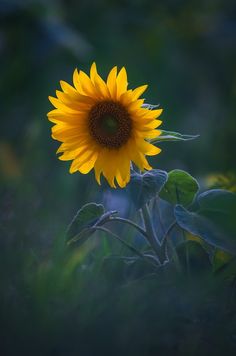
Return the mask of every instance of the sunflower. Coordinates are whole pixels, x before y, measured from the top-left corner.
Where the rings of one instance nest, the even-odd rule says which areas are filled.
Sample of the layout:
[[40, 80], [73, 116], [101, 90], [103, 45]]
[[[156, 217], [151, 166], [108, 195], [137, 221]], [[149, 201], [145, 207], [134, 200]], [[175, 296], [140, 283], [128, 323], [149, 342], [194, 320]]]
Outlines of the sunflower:
[[147, 88], [147, 84], [128, 91], [127, 73], [124, 67], [117, 73], [117, 66], [111, 69], [106, 82], [101, 78], [97, 71], [96, 64], [93, 63], [90, 70], [90, 77], [82, 71], [75, 70], [73, 76], [74, 87], [64, 81], [60, 81], [62, 91], [56, 91], [57, 98], [48, 97], [55, 109], [48, 113], [48, 119], [55, 124], [52, 128], [52, 138], [62, 142], [57, 152], [63, 154], [58, 158], [63, 161], [71, 160], [70, 173], [79, 172], [86, 174], [94, 168], [96, 180], [100, 184], [101, 173], [106, 178], [111, 187], [116, 187], [116, 181], [121, 188], [126, 186], [130, 179], [130, 171], [132, 162], [142, 171], [152, 169], [145, 156], [150, 156], [159, 154], [161, 150], [146, 140], [158, 137], [162, 131], [156, 129], [162, 122], [156, 119], [161, 113], [163, 109], [151, 110], [143, 106], [144, 102], [140, 97]]

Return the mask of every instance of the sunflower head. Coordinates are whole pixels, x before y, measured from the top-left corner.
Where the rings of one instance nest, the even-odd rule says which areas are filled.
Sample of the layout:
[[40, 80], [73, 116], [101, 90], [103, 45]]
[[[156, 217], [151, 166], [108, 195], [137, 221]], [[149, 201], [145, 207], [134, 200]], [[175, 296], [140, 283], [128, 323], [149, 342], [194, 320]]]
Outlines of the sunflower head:
[[94, 168], [96, 180], [100, 184], [101, 174], [106, 178], [111, 187], [116, 187], [116, 183], [123, 188], [130, 181], [130, 167], [132, 162], [142, 171], [153, 168], [148, 164], [146, 157], [160, 153], [160, 149], [151, 144], [146, 140], [158, 137], [162, 131], [156, 129], [162, 122], [157, 120], [163, 109], [152, 110], [142, 107], [144, 100], [139, 98], [147, 88], [147, 84], [133, 89], [128, 89], [127, 74], [124, 67], [117, 73], [117, 66], [111, 70], [105, 82], [97, 72], [96, 63], [92, 63], [89, 76], [82, 71], [74, 70], [73, 81], [74, 87], [64, 81], [60, 82], [62, 91], [56, 91], [57, 98], [48, 97], [55, 109], [48, 113], [48, 119], [55, 124], [52, 128], [52, 138], [61, 142], [57, 153], [63, 153], [58, 159], [65, 160], [71, 160], [70, 173], [78, 171], [84, 174], [88, 173]]

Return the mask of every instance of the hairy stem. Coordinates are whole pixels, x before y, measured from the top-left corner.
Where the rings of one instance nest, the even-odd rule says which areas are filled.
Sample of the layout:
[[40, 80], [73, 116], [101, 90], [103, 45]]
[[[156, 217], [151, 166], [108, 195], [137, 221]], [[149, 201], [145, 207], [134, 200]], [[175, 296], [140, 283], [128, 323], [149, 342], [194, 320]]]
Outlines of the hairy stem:
[[125, 223], [133, 227], [139, 232], [146, 237], [147, 237], [147, 232], [140, 226], [132, 221], [131, 220], [119, 217], [111, 217], [113, 218], [109, 218], [111, 219], [106, 222], [118, 221], [117, 222]]
[[102, 231], [114, 237], [122, 243], [129, 249], [134, 253], [140, 257], [143, 257], [143, 254], [134, 247], [122, 239], [117, 235], [110, 230], [104, 227], [103, 227], [98, 226], [94, 229]]
[[163, 257], [163, 252], [161, 248], [161, 246], [155, 234], [155, 232], [153, 228], [152, 220], [150, 214], [147, 204], [146, 204], [142, 207], [141, 212], [142, 210], [142, 215], [146, 230], [146, 232], [148, 236], [148, 240], [156, 254], [158, 258], [160, 264], [162, 264], [164, 263], [166, 259], [164, 255]]
[[147, 260], [148, 262], [154, 266], [157, 266], [157, 262], [159, 262], [154, 257], [150, 255], [146, 255], [137, 250], [137, 249], [122, 239], [116, 234], [114, 233], [110, 230], [104, 227], [97, 226], [95, 229], [96, 230], [102, 231], [112, 236], [118, 240], [123, 244], [130, 250], [138, 256], [142, 258]]

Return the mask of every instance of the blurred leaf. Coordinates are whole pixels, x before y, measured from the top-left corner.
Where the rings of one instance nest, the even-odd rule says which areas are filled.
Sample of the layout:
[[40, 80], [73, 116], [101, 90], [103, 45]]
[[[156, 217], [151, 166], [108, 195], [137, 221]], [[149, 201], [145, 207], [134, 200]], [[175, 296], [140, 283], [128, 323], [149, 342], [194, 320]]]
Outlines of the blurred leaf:
[[[94, 203], [88, 203], [83, 206], [76, 214], [68, 228], [67, 233], [68, 238], [66, 239], [71, 239], [69, 242], [74, 242], [80, 240], [80, 243], [82, 243], [87, 240], [87, 239], [94, 231], [93, 226], [98, 222], [105, 212], [103, 205]], [[74, 236], [72, 239], [70, 237]]]
[[130, 194], [131, 198], [135, 205], [138, 210], [146, 203], [158, 194], [164, 185], [167, 179], [167, 172], [160, 170], [152, 170], [143, 174], [133, 173], [131, 176], [131, 180], [127, 188]]
[[5, 141], [0, 141], [0, 167], [1, 175], [2, 175], [9, 179], [12, 178], [20, 178], [22, 174], [22, 170], [21, 163], [16, 154], [12, 146], [9, 142]]
[[224, 173], [218, 174], [220, 173], [212, 174], [208, 175], [206, 178], [206, 182], [207, 186], [211, 189], [225, 189], [232, 192], [236, 193], [236, 174], [233, 172], [228, 172], [223, 174]]
[[189, 241], [194, 241], [200, 244], [209, 255], [211, 259], [214, 255], [215, 251], [215, 247], [209, 244], [204, 240], [200, 237], [186, 231], [184, 235], [184, 238]]
[[195, 139], [199, 137], [199, 135], [185, 135], [175, 132], [163, 130], [161, 130], [161, 135], [156, 138], [151, 140], [151, 143], [163, 142], [168, 141], [187, 141]]
[[218, 218], [217, 215], [214, 219], [210, 219], [201, 214], [200, 212], [196, 213], [187, 211], [186, 209], [179, 205], [175, 206], [175, 216], [178, 223], [183, 229], [191, 233], [204, 239], [208, 243], [214, 246], [222, 249], [231, 253], [236, 254], [236, 240], [235, 235], [233, 236], [227, 233], [217, 222]]
[[214, 271], [218, 270], [219, 269], [225, 265], [230, 261], [231, 261], [233, 257], [230, 253], [223, 251], [219, 249], [216, 249], [214, 254], [212, 262]]
[[75, 235], [70, 239], [68, 241], [68, 245], [70, 245], [74, 243], [76, 243], [76, 247], [78, 247], [80, 246], [87, 241], [87, 240], [96, 230], [96, 229], [92, 227], [90, 228], [86, 228], [82, 230], [82, 231]]
[[83, 228], [87, 228], [93, 226], [105, 212], [104, 206], [100, 204], [92, 203], [88, 203], [83, 206], [83, 207], [79, 209], [72, 221], [68, 229], [68, 233], [72, 228], [76, 228], [76, 233], [80, 232]]
[[174, 170], [168, 173], [168, 179], [160, 193], [160, 197], [165, 200], [173, 204], [180, 204], [184, 206], [190, 205], [194, 199], [196, 194], [199, 189], [198, 181], [185, 171], [179, 170]]
[[185, 235], [186, 240], [190, 241], [194, 241], [202, 245], [204, 242], [201, 238], [197, 236], [187, 232]]

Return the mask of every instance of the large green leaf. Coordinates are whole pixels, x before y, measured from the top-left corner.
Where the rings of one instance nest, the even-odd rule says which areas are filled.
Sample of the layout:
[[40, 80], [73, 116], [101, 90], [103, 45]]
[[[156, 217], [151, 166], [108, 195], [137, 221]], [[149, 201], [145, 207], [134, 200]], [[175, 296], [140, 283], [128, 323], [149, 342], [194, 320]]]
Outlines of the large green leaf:
[[199, 195], [197, 201], [198, 201], [199, 209], [198, 213], [214, 222], [218, 226], [228, 235], [236, 237], [236, 222], [235, 218], [236, 214], [236, 194], [222, 189], [213, 189], [205, 192]]
[[[233, 225], [231, 221], [231, 215], [225, 211], [217, 214], [213, 210], [213, 214], [209, 214], [210, 210], [209, 209], [208, 213], [200, 211], [196, 212], [191, 212], [187, 210], [183, 207], [178, 204], [175, 208], [175, 216], [178, 224], [185, 230], [191, 233], [204, 239], [207, 243], [223, 250], [231, 253], [236, 255], [236, 236], [233, 230]], [[222, 225], [222, 220], [225, 222]]]
[[173, 204], [180, 204], [184, 206], [190, 205], [194, 199], [196, 194], [199, 189], [198, 181], [185, 171], [179, 170], [173, 170], [168, 173], [168, 179], [160, 193], [160, 197], [165, 200]]
[[187, 141], [195, 139], [199, 137], [199, 135], [185, 135], [175, 132], [163, 130], [161, 130], [161, 135], [156, 138], [151, 140], [151, 143], [165, 142], [168, 141]]
[[201, 210], [209, 210], [219, 212], [225, 212], [228, 214], [233, 213], [231, 214], [236, 214], [236, 195], [233, 193], [226, 190], [220, 189], [211, 189], [199, 195], [197, 199]]
[[167, 179], [167, 172], [160, 170], [152, 170], [143, 174], [133, 173], [131, 176], [131, 180], [127, 188], [134, 203], [137, 209], [141, 208], [144, 204], [151, 200], [157, 194], [158, 194], [164, 185]]
[[93, 227], [99, 220], [103, 216], [105, 211], [103, 205], [94, 203], [89, 203], [85, 205], [77, 212], [77, 213], [73, 219], [67, 231], [67, 236], [69, 240], [73, 241], [81, 239], [81, 242], [86, 240], [94, 231]]

